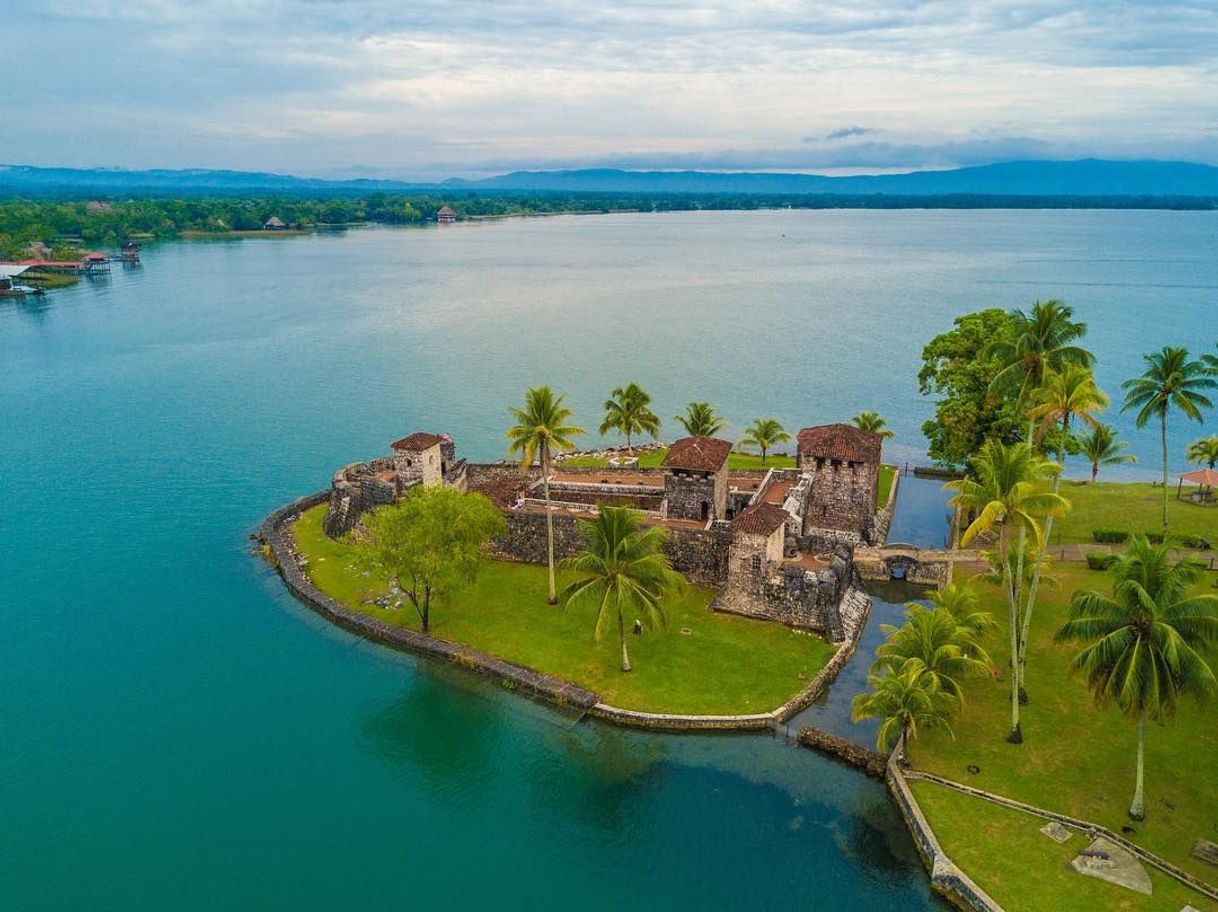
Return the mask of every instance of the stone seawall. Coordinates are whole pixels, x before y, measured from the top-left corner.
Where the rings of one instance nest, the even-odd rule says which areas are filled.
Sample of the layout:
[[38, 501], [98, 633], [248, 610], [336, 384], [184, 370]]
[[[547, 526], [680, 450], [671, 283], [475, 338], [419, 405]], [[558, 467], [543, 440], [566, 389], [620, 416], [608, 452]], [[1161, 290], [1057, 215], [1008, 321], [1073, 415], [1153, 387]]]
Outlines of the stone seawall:
[[862, 771], [873, 778], [884, 779], [887, 761], [885, 756], [855, 743], [846, 738], [829, 733], [813, 727], [808, 727], [801, 730], [798, 737], [801, 745], [838, 759]]
[[911, 791], [897, 759], [903, 752], [903, 741], [899, 741], [889, 758], [885, 773], [885, 780], [891, 795], [912, 836], [916, 848], [930, 876], [932, 887], [959, 908], [976, 912], [1003, 912], [1003, 908], [966, 874], [954, 864], [943, 850]]

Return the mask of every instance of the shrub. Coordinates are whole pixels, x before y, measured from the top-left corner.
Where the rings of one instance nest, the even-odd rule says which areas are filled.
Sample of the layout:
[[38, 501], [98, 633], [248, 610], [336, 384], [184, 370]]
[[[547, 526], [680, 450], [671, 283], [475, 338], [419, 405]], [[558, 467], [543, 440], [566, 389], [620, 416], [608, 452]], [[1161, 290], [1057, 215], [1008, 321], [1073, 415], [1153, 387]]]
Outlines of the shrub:
[[1117, 555], [1111, 554], [1104, 552], [1088, 552], [1086, 555], [1086, 561], [1090, 570], [1107, 570], [1117, 559]]
[[1192, 548], [1202, 550], [1209, 550], [1213, 547], [1210, 541], [1202, 537], [1190, 535], [1186, 535], [1181, 538], [1181, 542], [1184, 547]]
[[1126, 542], [1130, 536], [1129, 531], [1117, 530], [1093, 530], [1092, 536], [1094, 541], [1098, 543], [1109, 543], [1118, 544]]
[[1144, 533], [1149, 543], [1157, 545], [1164, 543], [1164, 536], [1162, 532], [1155, 532], [1149, 531]]

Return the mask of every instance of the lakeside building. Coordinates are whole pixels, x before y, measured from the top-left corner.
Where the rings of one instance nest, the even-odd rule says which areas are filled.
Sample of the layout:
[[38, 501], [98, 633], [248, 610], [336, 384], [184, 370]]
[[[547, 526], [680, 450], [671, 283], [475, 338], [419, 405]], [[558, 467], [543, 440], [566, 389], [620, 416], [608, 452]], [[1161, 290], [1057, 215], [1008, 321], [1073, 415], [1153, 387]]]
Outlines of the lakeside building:
[[[883, 441], [877, 434], [840, 424], [805, 428], [799, 432], [799, 463], [795, 469], [730, 470], [731, 442], [713, 437], [684, 437], [671, 444], [660, 468], [552, 468], [549, 478], [555, 556], [560, 559], [578, 553], [583, 545], [579, 521], [593, 519], [602, 505], [629, 506], [642, 512], [644, 522], [667, 529], [665, 550], [673, 567], [693, 582], [718, 589], [713, 609], [776, 621], [841, 640], [857, 619], [842, 614], [855, 609], [844, 596], [855, 580], [854, 548], [885, 539], [891, 514], [874, 503]], [[393, 455], [345, 466], [333, 475], [324, 530], [334, 538], [353, 530], [366, 510], [401, 499], [414, 486], [443, 484], [485, 495], [503, 512], [507, 523], [506, 534], [491, 544], [496, 557], [543, 565], [547, 560], [546, 506], [540, 469], [507, 462], [474, 464], [458, 458], [452, 437], [418, 431], [389, 445]]]
[[262, 228], [269, 231], [286, 230], [289, 226], [276, 215], [273, 215], [265, 221]]
[[457, 213], [449, 205], [444, 205], [438, 212], [436, 217], [437, 223], [454, 223], [457, 219]]

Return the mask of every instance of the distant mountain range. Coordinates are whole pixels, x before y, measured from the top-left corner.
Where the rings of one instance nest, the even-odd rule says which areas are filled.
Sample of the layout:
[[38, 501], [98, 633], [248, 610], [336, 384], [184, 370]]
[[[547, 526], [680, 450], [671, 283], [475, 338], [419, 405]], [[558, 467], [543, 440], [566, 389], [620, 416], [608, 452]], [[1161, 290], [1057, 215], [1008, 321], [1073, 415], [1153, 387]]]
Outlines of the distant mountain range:
[[436, 184], [379, 179], [329, 180], [268, 173], [219, 170], [143, 170], [44, 168], [20, 165], [0, 165], [0, 195], [62, 195], [72, 192], [121, 193], [189, 192], [222, 194], [244, 192], [292, 194], [315, 193], [363, 193], [381, 191], [453, 192], [514, 191], [553, 193], [809, 195], [822, 194], [914, 196], [967, 195], [1004, 196], [1113, 196], [1218, 198], [1218, 167], [1188, 162], [1143, 160], [1119, 161], [1090, 159], [1071, 161], [1015, 161], [948, 170], [860, 176], [830, 176], [795, 173], [675, 171], [635, 171], [612, 169], [521, 171], [479, 180], [453, 178]]

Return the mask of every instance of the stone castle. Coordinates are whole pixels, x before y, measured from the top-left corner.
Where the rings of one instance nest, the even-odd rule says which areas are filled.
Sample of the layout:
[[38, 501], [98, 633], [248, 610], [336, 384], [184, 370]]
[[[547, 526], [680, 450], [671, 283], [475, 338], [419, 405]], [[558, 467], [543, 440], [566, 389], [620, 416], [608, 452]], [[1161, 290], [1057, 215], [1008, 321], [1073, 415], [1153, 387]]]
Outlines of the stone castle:
[[[831, 424], [799, 431], [796, 468], [742, 471], [727, 468], [732, 443], [714, 437], [686, 437], [671, 444], [660, 468], [552, 468], [550, 482], [556, 558], [574, 555], [583, 546], [578, 520], [595, 517], [599, 504], [628, 505], [642, 511], [646, 520], [668, 530], [666, 549], [673, 567], [695, 582], [718, 589], [712, 609], [778, 621], [841, 641], [857, 619], [842, 614], [857, 609], [844, 597], [854, 578], [854, 547], [884, 541], [891, 512], [875, 502], [883, 438], [849, 425]], [[458, 457], [450, 436], [419, 432], [390, 444], [393, 455], [346, 466], [333, 476], [324, 528], [334, 538], [352, 530], [365, 510], [400, 499], [413, 486], [442, 484], [486, 495], [506, 515], [507, 534], [492, 544], [497, 557], [540, 564], [546, 561], [545, 507], [540, 469], [511, 463], [470, 463]]]

